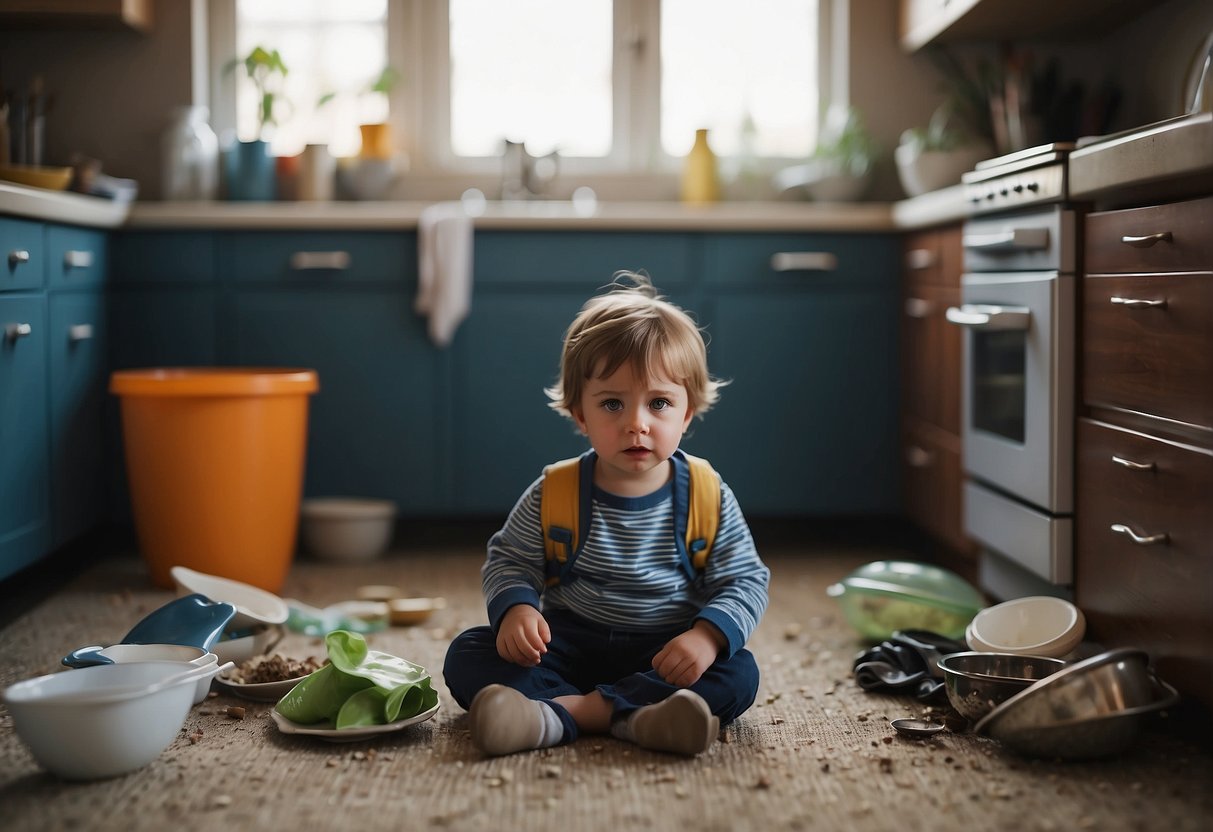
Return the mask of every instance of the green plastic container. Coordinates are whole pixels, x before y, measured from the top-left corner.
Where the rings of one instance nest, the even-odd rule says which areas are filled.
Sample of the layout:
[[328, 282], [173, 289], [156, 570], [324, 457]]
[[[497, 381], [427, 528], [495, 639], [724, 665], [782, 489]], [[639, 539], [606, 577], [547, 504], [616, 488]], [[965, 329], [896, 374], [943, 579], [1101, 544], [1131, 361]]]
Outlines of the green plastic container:
[[963, 639], [966, 626], [986, 604], [980, 592], [961, 577], [950, 571], [923, 563], [904, 561], [877, 561], [862, 566], [827, 589], [827, 594], [837, 599], [847, 621], [866, 639], [877, 641], [889, 638], [895, 631], [913, 629], [930, 631], [952, 639]]

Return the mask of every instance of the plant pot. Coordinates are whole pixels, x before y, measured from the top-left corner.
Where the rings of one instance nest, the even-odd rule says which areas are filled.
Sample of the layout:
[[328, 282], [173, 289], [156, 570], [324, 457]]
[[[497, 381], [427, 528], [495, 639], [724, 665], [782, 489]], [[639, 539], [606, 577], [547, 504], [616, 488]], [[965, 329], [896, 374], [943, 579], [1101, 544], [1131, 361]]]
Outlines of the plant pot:
[[913, 197], [961, 183], [961, 174], [973, 169], [978, 162], [991, 157], [992, 153], [987, 146], [968, 146], [945, 151], [921, 150], [910, 144], [901, 144], [896, 149], [894, 155], [901, 184], [908, 196]]
[[232, 201], [274, 201], [276, 193], [276, 180], [275, 161], [270, 152], [269, 144], [261, 140], [236, 142], [225, 153], [225, 181], [228, 199]]

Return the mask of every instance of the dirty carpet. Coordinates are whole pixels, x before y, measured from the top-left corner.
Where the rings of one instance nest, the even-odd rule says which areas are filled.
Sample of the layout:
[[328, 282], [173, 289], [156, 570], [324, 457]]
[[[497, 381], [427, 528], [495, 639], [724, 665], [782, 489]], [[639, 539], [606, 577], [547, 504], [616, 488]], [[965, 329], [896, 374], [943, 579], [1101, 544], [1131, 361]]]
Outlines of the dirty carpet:
[[[824, 589], [865, 561], [906, 555], [892, 548], [821, 547], [805, 544], [763, 552], [773, 572], [770, 608], [751, 644], [764, 675], [756, 706], [726, 730], [710, 752], [692, 760], [648, 752], [607, 737], [586, 737], [569, 746], [493, 759], [481, 758], [468, 740], [466, 715], [441, 685], [441, 658], [453, 633], [486, 620], [477, 577], [483, 551], [472, 545], [400, 550], [372, 563], [335, 564], [298, 559], [281, 594], [318, 606], [348, 599], [361, 584], [394, 584], [414, 595], [443, 596], [449, 604], [423, 624], [370, 635], [372, 647], [409, 658], [432, 670], [442, 697], [436, 718], [370, 741], [342, 745], [280, 733], [268, 715], [271, 706], [219, 694], [194, 707], [178, 737], [153, 764], [126, 776], [90, 783], [65, 783], [39, 769], [0, 705], [0, 825], [7, 830], [249, 830], [253, 829], [652, 830], [1048, 830], [1204, 830], [1213, 818], [1213, 754], [1206, 741], [1191, 739], [1174, 718], [1146, 734], [1132, 751], [1115, 759], [1085, 763], [1025, 760], [985, 738], [947, 731], [927, 741], [900, 738], [888, 721], [925, 710], [913, 698], [860, 691], [850, 675], [851, 662], [861, 645]], [[173, 596], [152, 586], [137, 556], [109, 555], [7, 622], [0, 632], [0, 686], [57, 669], [59, 657], [81, 645], [117, 641], [133, 624]], [[276, 650], [293, 658], [324, 655], [318, 639], [291, 633]]]

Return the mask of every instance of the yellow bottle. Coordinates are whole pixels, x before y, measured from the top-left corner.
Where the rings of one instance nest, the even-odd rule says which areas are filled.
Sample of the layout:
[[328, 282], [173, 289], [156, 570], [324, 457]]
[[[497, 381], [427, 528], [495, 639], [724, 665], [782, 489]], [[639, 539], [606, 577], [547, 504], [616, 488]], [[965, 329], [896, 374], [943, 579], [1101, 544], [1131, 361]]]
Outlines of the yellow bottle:
[[709, 146], [707, 129], [697, 129], [694, 144], [685, 160], [682, 183], [682, 201], [686, 203], [699, 204], [715, 202], [719, 200], [720, 193], [717, 169], [717, 158]]

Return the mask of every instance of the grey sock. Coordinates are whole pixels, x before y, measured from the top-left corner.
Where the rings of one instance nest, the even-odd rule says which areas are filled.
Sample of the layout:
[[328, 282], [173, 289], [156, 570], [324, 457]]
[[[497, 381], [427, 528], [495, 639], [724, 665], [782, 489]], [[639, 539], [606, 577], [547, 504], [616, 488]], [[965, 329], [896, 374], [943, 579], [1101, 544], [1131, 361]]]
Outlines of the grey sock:
[[556, 745], [563, 739], [563, 725], [554, 710], [546, 703], [530, 699], [518, 691], [503, 685], [495, 684], [482, 689], [473, 700], [469, 709], [470, 734], [473, 744], [484, 753], [495, 756]]
[[719, 733], [719, 718], [711, 714], [709, 706], [699, 695], [684, 688], [662, 702], [642, 707], [625, 718], [613, 721], [610, 734], [620, 739], [634, 743], [644, 748], [692, 756], [707, 751]]

